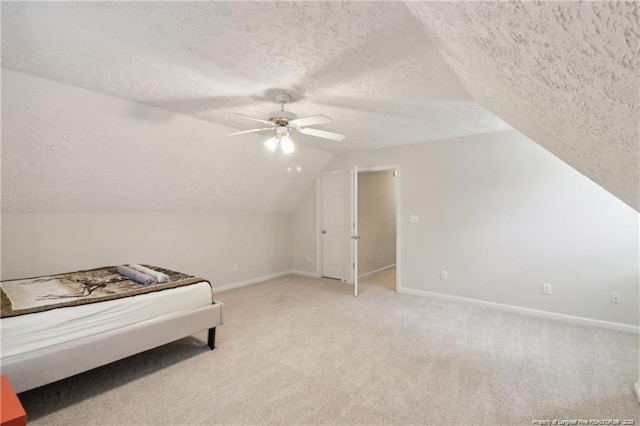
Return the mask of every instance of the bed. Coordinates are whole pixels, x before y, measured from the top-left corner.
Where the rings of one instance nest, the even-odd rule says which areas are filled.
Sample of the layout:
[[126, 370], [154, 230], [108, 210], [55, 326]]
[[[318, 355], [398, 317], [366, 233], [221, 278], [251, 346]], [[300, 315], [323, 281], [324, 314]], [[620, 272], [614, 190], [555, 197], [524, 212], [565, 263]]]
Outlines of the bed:
[[[207, 280], [161, 268], [145, 265], [170, 276], [170, 282], [144, 286], [124, 278], [116, 272], [115, 267], [106, 267], [66, 274], [0, 282], [0, 295], [2, 303], [0, 365], [1, 374], [7, 375], [18, 393], [48, 384], [203, 331], [207, 329], [207, 346], [214, 350], [216, 327], [223, 324], [223, 304], [213, 300], [211, 284]], [[34, 306], [26, 306], [14, 292], [16, 287], [27, 288], [38, 296]], [[56, 286], [62, 282], [72, 285], [64, 293]], [[125, 289], [119, 295], [116, 287]], [[45, 286], [36, 290], [37, 285]]]

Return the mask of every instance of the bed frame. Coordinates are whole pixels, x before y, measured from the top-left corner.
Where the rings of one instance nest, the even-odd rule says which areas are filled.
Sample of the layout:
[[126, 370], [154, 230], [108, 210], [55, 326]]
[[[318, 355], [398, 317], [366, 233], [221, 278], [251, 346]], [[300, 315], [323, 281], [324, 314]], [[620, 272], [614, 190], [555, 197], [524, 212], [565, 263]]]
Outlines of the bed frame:
[[213, 350], [215, 346], [215, 333], [216, 327], [223, 324], [223, 304], [215, 301], [214, 304], [187, 313], [140, 324], [134, 324], [125, 328], [62, 345], [45, 353], [4, 362], [0, 367], [3, 375], [7, 375], [18, 393], [48, 384], [177, 340], [208, 329], [207, 346]]

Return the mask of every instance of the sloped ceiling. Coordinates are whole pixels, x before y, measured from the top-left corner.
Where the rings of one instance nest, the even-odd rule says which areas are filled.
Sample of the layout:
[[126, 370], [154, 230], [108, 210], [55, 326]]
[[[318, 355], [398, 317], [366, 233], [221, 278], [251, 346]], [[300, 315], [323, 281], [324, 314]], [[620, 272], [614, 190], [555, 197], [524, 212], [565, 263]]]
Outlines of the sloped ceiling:
[[261, 143], [250, 138], [239, 138], [231, 141], [218, 137], [229, 129], [212, 123], [150, 107], [20, 73], [5, 70], [2, 75], [3, 90], [2, 131], [2, 211], [13, 213], [102, 213], [135, 212], [187, 212], [233, 210], [290, 211], [308, 190], [315, 177], [332, 157], [330, 153], [301, 145], [292, 155], [276, 155], [262, 148]]
[[296, 134], [301, 142], [330, 152], [417, 142], [511, 128], [478, 104], [467, 94], [440, 55], [430, 43], [418, 22], [402, 3], [295, 2], [85, 2], [33, 3], [3, 3], [3, 67], [184, 114], [239, 129], [254, 129], [256, 123], [234, 116], [234, 112], [262, 117], [279, 108], [273, 96], [276, 88], [287, 89], [298, 100], [286, 107], [300, 116], [323, 113], [336, 121], [322, 128], [348, 135], [344, 142], [333, 142]]
[[515, 128], [565, 161], [635, 209], [640, 210], [639, 166], [640, 162], [640, 2], [576, 2], [408, 2], [408, 6], [420, 20], [436, 46], [468, 92], [483, 105]]
[[[567, 12], [573, 3], [555, 9], [542, 4], [513, 5], [464, 3], [324, 2], [2, 2], [2, 67], [132, 102], [113, 108], [128, 121], [169, 130], [191, 125], [188, 117], [204, 122], [216, 155], [226, 171], [222, 194], [202, 185], [205, 175], [177, 162], [174, 174], [183, 174], [179, 187], [193, 188], [185, 197], [199, 197], [193, 208], [232, 207], [291, 210], [300, 194], [298, 187], [308, 187], [331, 155], [346, 150], [398, 145], [503, 130], [513, 126], [549, 149], [625, 201], [637, 208], [637, 152], [632, 127], [638, 104], [632, 95], [634, 60], [626, 54], [625, 33], [638, 26], [628, 20], [629, 10], [608, 8], [588, 15]], [[57, 174], [62, 160], [72, 164], [74, 156], [53, 155], [58, 145], [50, 144], [49, 152], [36, 148], [43, 142], [26, 136], [25, 123], [8, 124], [9, 132], [3, 131], [3, 211], [41, 211], [49, 204], [33, 202], [41, 192], [59, 188], [60, 210], [102, 210], [104, 199], [123, 200], [120, 185], [103, 177], [105, 158], [124, 149], [117, 137], [100, 137], [100, 157], [85, 156], [94, 171], [83, 180], [84, 188], [100, 188], [100, 194], [86, 193], [73, 178], [60, 175], [43, 186], [36, 165]], [[266, 135], [254, 134], [229, 139], [224, 133], [256, 127], [234, 113], [263, 117], [278, 107], [273, 98], [278, 89], [288, 90], [296, 100], [286, 107], [301, 116], [323, 113], [336, 121], [317, 127], [347, 135], [345, 141], [333, 142], [296, 134], [297, 162], [307, 166], [294, 180], [276, 178], [260, 155], [239, 155], [238, 146], [259, 150]], [[170, 203], [151, 200], [158, 188], [178, 188], [170, 178], [158, 173], [153, 184], [141, 182], [127, 189], [127, 196], [161, 211]], [[202, 147], [167, 143], [153, 145], [162, 158], [205, 158], [213, 153]], [[71, 154], [86, 142], [62, 133], [56, 140], [65, 142]], [[3, 84], [3, 107], [13, 105]], [[75, 193], [84, 193], [82, 203], [68, 201]], [[143, 160], [137, 148], [129, 147], [133, 159]], [[247, 168], [247, 160], [262, 161], [259, 167]], [[120, 209], [133, 209], [136, 203], [120, 203]], [[39, 161], [23, 161], [22, 156], [36, 155]], [[169, 190], [166, 200], [182, 196]], [[575, 41], [593, 35], [584, 46]], [[27, 120], [15, 112], [13, 120]], [[32, 114], [27, 105], [21, 113]], [[584, 52], [573, 50], [577, 43]]]

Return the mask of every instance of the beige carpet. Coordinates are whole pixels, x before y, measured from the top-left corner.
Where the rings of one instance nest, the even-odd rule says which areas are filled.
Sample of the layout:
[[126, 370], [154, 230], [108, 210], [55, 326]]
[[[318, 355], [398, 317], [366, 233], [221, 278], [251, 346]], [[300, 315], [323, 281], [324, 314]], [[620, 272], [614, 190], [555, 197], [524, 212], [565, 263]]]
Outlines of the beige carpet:
[[631, 389], [638, 376], [638, 335], [575, 325], [465, 305], [400, 294], [380, 286], [365, 284], [359, 298], [351, 296], [352, 287], [334, 280], [289, 276], [218, 294], [218, 298], [226, 304], [225, 325], [219, 328], [216, 351], [202, 348], [204, 333], [20, 395], [32, 425], [135, 424], [163, 425], [196, 424], [532, 424], [533, 419], [633, 419], [640, 423], [640, 407]]

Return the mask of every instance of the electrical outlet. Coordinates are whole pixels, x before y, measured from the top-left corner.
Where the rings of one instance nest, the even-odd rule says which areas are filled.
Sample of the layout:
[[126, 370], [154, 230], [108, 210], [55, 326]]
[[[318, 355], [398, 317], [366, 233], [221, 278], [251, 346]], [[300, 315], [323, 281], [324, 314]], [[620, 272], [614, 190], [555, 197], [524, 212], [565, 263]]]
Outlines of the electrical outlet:
[[239, 265], [237, 262], [233, 264], [233, 271], [238, 271], [239, 269]]
[[311, 256], [309, 255], [306, 256], [306, 261], [309, 262], [311, 262]]
[[448, 279], [448, 272], [444, 270], [443, 269], [440, 273], [440, 279], [444, 281], [447, 281]]
[[620, 303], [620, 293], [618, 292], [612, 292], [611, 295], [611, 303], [618, 304]]
[[552, 285], [549, 283], [543, 283], [542, 286], [542, 293], [546, 295], [551, 295], [552, 293]]

